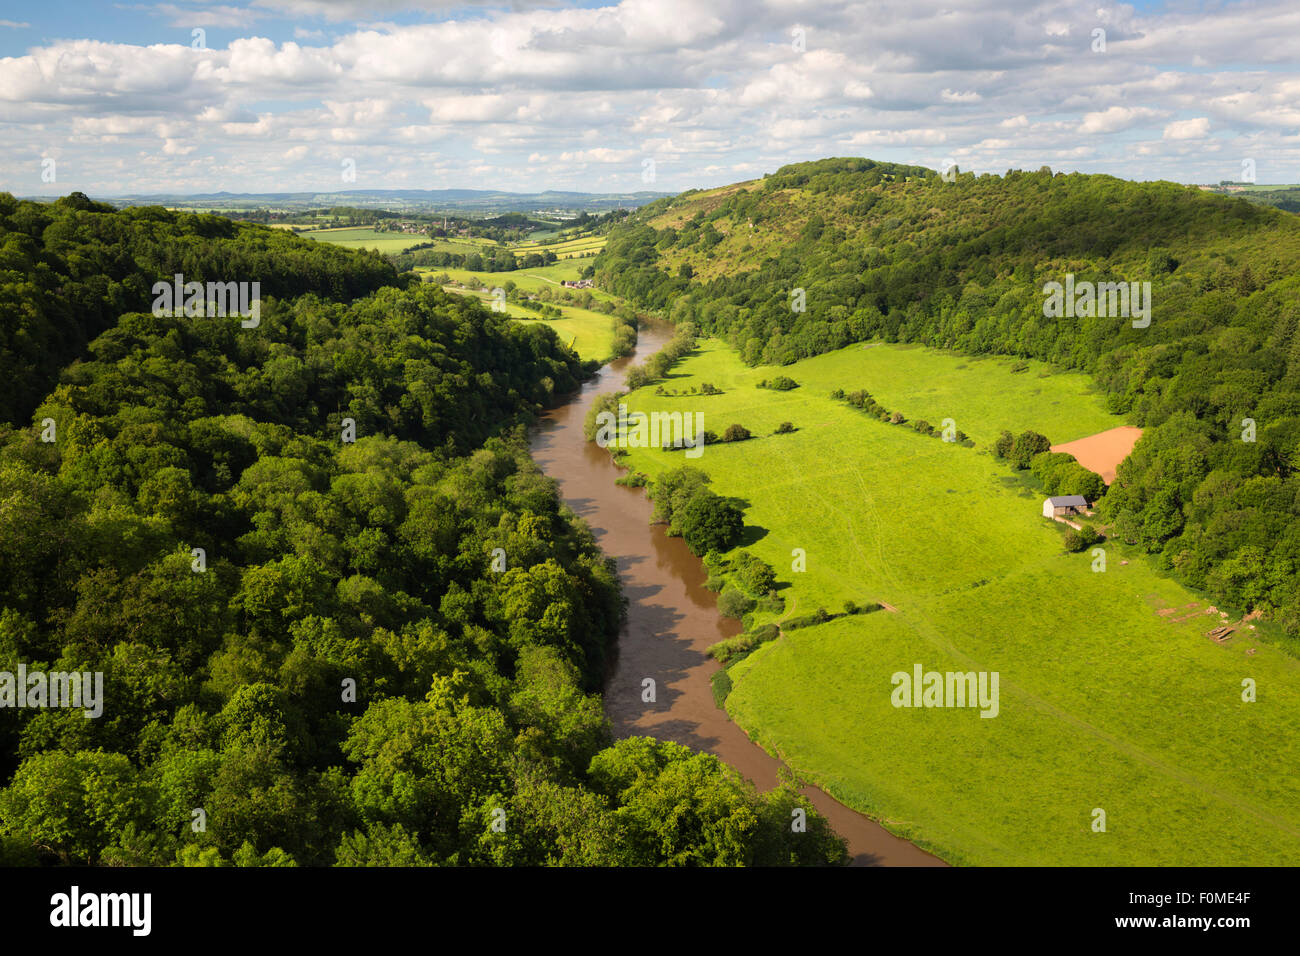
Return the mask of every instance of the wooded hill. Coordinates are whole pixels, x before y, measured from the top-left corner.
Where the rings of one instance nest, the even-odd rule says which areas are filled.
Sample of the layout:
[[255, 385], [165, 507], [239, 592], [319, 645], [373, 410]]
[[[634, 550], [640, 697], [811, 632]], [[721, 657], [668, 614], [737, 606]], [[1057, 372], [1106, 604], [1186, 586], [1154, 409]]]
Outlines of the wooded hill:
[[[1125, 540], [1143, 544], [1167, 568], [1229, 608], [1275, 611], [1292, 636], [1300, 632], [1300, 217], [1281, 211], [1167, 182], [1133, 183], [1107, 176], [1010, 171], [1004, 176], [960, 174], [951, 183], [932, 170], [860, 159], [830, 159], [785, 167], [762, 180], [655, 201], [615, 229], [595, 265], [601, 287], [732, 343], [748, 364], [785, 364], [866, 339], [913, 342], [976, 354], [996, 353], [1036, 358], [1091, 372], [1111, 409], [1148, 430], [1103, 501], [1102, 514]], [[1077, 282], [1151, 282], [1150, 326], [1136, 329], [1127, 316], [1045, 317], [1044, 284], [1069, 275]], [[1245, 418], [1255, 422], [1254, 441], [1243, 440]], [[804, 311], [796, 311], [795, 290], [803, 290]]]
[[0, 193], [0, 312], [6, 320], [0, 324], [0, 421], [23, 421], [63, 367], [84, 353], [87, 343], [125, 313], [147, 311], [153, 301], [152, 284], [181, 272], [187, 281], [261, 281], [261, 295], [282, 298], [308, 293], [347, 300], [399, 282], [395, 269], [376, 253], [349, 254], [338, 248], [211, 215], [174, 212], [158, 207], [133, 207], [120, 211], [76, 193], [49, 203], [16, 200], [9, 193]]

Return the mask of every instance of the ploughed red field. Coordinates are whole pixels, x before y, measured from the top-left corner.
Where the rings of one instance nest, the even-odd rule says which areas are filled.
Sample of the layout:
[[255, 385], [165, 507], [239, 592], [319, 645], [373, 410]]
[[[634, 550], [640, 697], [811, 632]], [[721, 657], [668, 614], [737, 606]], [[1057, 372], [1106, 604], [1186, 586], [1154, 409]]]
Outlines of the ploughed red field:
[[1070, 453], [1084, 467], [1099, 474], [1109, 484], [1114, 481], [1118, 464], [1127, 456], [1142, 434], [1142, 429], [1135, 426], [1121, 426], [1070, 442], [1051, 446], [1050, 451]]

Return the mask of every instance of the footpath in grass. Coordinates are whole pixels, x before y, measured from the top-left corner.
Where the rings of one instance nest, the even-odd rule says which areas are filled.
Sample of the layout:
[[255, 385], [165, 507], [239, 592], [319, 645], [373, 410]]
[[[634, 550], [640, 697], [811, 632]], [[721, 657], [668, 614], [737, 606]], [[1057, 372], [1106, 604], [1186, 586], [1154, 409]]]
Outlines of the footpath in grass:
[[[628, 396], [630, 410], [703, 412], [705, 428], [718, 433], [739, 422], [760, 438], [707, 447], [699, 459], [652, 449], [632, 449], [626, 463], [649, 476], [686, 462], [711, 474], [715, 491], [745, 502], [748, 550], [775, 567], [787, 617], [882, 601], [894, 608], [784, 632], [732, 666], [727, 711], [753, 738], [832, 794], [953, 862], [973, 864], [1294, 865], [1300, 862], [1300, 662], [1246, 627], [1224, 646], [1204, 636], [1221, 618], [1198, 596], [1159, 572], [1140, 554], [1106, 541], [1104, 572], [1091, 553], [1065, 554], [1061, 528], [1041, 517], [1041, 498], [984, 449], [999, 431], [1032, 428], [1061, 443], [1122, 424], [1091, 391], [1087, 377], [1008, 359], [977, 359], [919, 348], [861, 344], [782, 368], [747, 368], [723, 342], [706, 341], [661, 384], [679, 393], [709, 382], [723, 394], [660, 396], [652, 385]], [[998, 672], [998, 716], [984, 719], [978, 708], [894, 707], [892, 676], [917, 666], [937, 672]], [[977, 443], [967, 448], [882, 422], [828, 396], [834, 388], [867, 389], [881, 405], [936, 425], [949, 417]], [[800, 385], [783, 393], [754, 386], [779, 374]], [[1255, 682], [1257, 701], [1242, 700], [1246, 679]], [[795, 432], [772, 434], [786, 420]], [[807, 570], [793, 570], [801, 550]]]

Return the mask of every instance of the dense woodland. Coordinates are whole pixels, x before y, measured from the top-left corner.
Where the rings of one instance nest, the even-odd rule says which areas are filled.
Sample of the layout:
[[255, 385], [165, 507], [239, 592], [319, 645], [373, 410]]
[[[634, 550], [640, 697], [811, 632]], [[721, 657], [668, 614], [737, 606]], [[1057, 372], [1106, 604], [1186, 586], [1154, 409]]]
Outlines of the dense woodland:
[[394, 268], [376, 253], [351, 254], [326, 244], [311, 244], [278, 230], [259, 228], [213, 215], [174, 212], [158, 207], [133, 207], [117, 212], [76, 192], [51, 203], [20, 201], [0, 192], [0, 350], [0, 421], [23, 421], [64, 366], [84, 354], [89, 341], [116, 323], [119, 314], [149, 310], [154, 298], [152, 284], [180, 272], [189, 281], [261, 281], [261, 295], [281, 298], [310, 293], [346, 301], [400, 281]]
[[[70, 709], [0, 709], [0, 864], [235, 865], [613, 864], [642, 865], [819, 864], [844, 862], [845, 846], [790, 783], [763, 795], [714, 757], [643, 737], [613, 742], [598, 692], [624, 610], [615, 571], [528, 456], [522, 429], [535, 410], [576, 386], [583, 369], [547, 327], [513, 323], [471, 300], [402, 279], [381, 259], [214, 217], [99, 207], [75, 196], [47, 206], [0, 197], [5, 273], [0, 441], [0, 670], [103, 672], [106, 702], [97, 720]], [[257, 329], [229, 317], [154, 316], [147, 311], [150, 284], [177, 271], [198, 279], [260, 280], [265, 297]], [[796, 808], [807, 811], [806, 833], [790, 826]]]
[[[1112, 410], [1147, 430], [1102, 502], [1102, 516], [1122, 539], [1147, 548], [1161, 565], [1228, 608], [1264, 610], [1300, 637], [1300, 219], [1290, 213], [1169, 183], [1133, 183], [1106, 176], [1009, 171], [1005, 176], [960, 174], [950, 183], [931, 170], [855, 159], [835, 159], [786, 167], [747, 187], [714, 196], [690, 194], [649, 204], [616, 229], [595, 264], [599, 285], [636, 304], [728, 340], [749, 364], [786, 364], [866, 339], [914, 342], [971, 353], [1031, 357], [1090, 372]], [[1043, 285], [1071, 273], [1083, 280], [1151, 282], [1153, 304], [1149, 327], [1135, 328], [1127, 316], [1045, 318]]]

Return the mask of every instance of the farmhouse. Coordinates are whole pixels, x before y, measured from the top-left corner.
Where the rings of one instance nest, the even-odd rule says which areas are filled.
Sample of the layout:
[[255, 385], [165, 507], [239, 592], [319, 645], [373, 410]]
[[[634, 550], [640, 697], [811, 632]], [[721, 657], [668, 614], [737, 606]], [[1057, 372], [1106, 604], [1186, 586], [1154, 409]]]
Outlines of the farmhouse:
[[1074, 513], [1081, 514], [1086, 511], [1089, 502], [1081, 495], [1052, 496], [1044, 500], [1042, 513], [1045, 518], [1054, 518]]
[[594, 282], [590, 279], [581, 279], [574, 281], [570, 281], [566, 280], [561, 283], [563, 287], [572, 288], [590, 288], [594, 287]]

